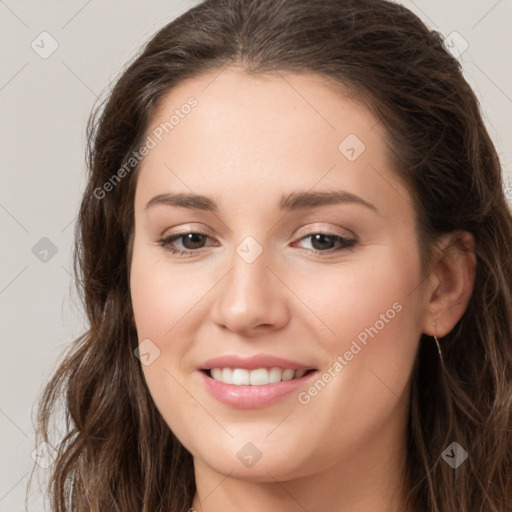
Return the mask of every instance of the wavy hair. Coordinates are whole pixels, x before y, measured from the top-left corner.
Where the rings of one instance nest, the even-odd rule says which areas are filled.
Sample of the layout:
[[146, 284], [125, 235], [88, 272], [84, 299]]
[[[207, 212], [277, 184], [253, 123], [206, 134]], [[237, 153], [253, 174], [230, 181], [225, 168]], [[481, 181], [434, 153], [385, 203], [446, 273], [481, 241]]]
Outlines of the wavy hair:
[[[407, 507], [416, 512], [504, 512], [512, 510], [512, 255], [511, 251], [512, 217], [505, 198], [499, 158], [483, 122], [477, 98], [463, 76], [459, 62], [444, 48], [442, 35], [427, 28], [418, 17], [399, 4], [383, 0], [205, 0], [159, 30], [120, 75], [105, 99], [95, 106], [88, 123], [88, 182], [82, 199], [76, 230], [75, 263], [76, 278], [90, 326], [85, 333], [72, 343], [39, 397], [36, 442], [53, 443], [56, 457], [49, 471], [48, 490], [54, 512], [186, 512], [192, 505], [195, 487], [192, 457], [165, 423], [148, 392], [139, 360], [133, 355], [139, 341], [132, 321], [129, 276], [134, 219], [133, 203], [138, 165], [132, 165], [120, 182], [99, 197], [99, 191], [139, 148], [155, 112], [165, 95], [181, 82], [235, 63], [251, 74], [279, 72], [316, 73], [363, 99], [383, 124], [397, 175], [406, 182], [416, 210], [418, 241], [424, 263], [424, 275], [433, 270], [433, 247], [440, 236], [460, 229], [474, 234], [477, 265], [474, 289], [466, 310], [454, 329], [441, 340], [445, 368], [440, 365], [432, 338], [423, 333], [414, 367], [407, 435]], [[469, 452], [469, 458], [455, 471], [440, 458], [442, 451], [454, 440]], [[51, 438], [50, 419], [56, 415], [62, 398], [66, 432], [54, 443]]]

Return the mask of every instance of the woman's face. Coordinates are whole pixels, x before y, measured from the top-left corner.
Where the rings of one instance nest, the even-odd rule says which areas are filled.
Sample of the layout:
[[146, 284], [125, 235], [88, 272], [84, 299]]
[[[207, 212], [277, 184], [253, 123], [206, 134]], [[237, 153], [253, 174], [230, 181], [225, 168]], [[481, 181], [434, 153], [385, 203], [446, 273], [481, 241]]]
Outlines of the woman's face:
[[354, 473], [363, 465], [387, 464], [394, 456], [404, 454], [409, 382], [427, 305], [420, 294], [420, 261], [411, 196], [392, 171], [382, 125], [360, 104], [341, 96], [314, 75], [283, 74], [251, 76], [234, 67], [182, 83], [171, 91], [150, 124], [146, 141], [148, 153], [140, 167], [135, 200], [135, 230], [131, 271], [131, 293], [144, 373], [152, 398], [169, 427], [194, 457], [196, 468], [256, 481], [288, 480], [347, 466]]

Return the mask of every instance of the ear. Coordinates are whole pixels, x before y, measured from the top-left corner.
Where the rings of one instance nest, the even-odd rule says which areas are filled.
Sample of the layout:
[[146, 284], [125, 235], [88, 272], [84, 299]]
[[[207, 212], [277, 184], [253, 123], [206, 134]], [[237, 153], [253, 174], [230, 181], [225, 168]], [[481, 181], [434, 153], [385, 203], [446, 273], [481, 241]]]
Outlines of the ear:
[[449, 333], [455, 326], [465, 311], [472, 294], [475, 279], [476, 269], [475, 243], [473, 235], [466, 231], [455, 231], [442, 237], [439, 245], [440, 251], [433, 269], [429, 276], [426, 297], [427, 302], [422, 327], [423, 332], [428, 335], [442, 337]]

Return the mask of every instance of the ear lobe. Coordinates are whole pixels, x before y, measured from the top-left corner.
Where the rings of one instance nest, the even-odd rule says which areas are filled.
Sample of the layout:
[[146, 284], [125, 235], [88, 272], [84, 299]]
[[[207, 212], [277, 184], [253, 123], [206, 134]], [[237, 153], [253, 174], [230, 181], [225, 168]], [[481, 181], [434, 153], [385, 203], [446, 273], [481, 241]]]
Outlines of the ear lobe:
[[428, 335], [442, 337], [449, 333], [455, 326], [464, 313], [471, 297], [473, 290], [476, 272], [476, 256], [474, 252], [475, 242], [472, 234], [465, 231], [456, 231], [445, 236], [446, 241], [443, 245], [443, 249], [432, 273], [432, 279], [435, 283], [434, 288], [430, 295], [423, 323], [423, 332]]

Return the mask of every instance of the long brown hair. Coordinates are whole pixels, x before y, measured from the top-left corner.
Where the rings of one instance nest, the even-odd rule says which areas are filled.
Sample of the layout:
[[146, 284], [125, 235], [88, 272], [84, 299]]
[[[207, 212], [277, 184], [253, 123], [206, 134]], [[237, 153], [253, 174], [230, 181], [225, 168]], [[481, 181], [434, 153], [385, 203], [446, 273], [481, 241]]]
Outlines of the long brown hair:
[[[442, 370], [431, 338], [423, 334], [413, 374], [408, 434], [407, 470], [409, 476], [407, 506], [420, 512], [503, 512], [512, 510], [512, 256], [511, 252], [512, 218], [504, 196], [499, 158], [484, 125], [477, 99], [463, 76], [458, 61], [447, 52], [439, 34], [429, 30], [414, 14], [399, 4], [381, 0], [206, 0], [161, 29], [124, 71], [104, 102], [96, 106], [88, 124], [88, 182], [81, 205], [77, 227], [75, 270], [91, 328], [73, 343], [42, 393], [39, 404], [37, 442], [50, 442], [58, 452], [51, 468], [48, 489], [54, 511], [83, 512], [185, 512], [191, 506], [195, 488], [192, 457], [166, 425], [149, 394], [138, 359], [133, 355], [139, 341], [133, 326], [128, 273], [134, 222], [133, 204], [137, 166], [129, 159], [139, 149], [159, 101], [179, 82], [235, 63], [253, 74], [279, 71], [317, 73], [363, 98], [384, 125], [397, 173], [404, 179], [413, 198], [418, 218], [418, 239], [427, 274], [431, 269], [433, 244], [439, 236], [459, 229], [475, 235], [477, 264], [476, 280], [468, 308], [453, 330], [441, 340], [446, 371]], [[453, 470], [440, 456], [454, 440], [470, 454], [465, 462]], [[56, 414], [59, 398], [63, 399], [67, 433], [56, 442], [50, 437], [50, 419]], [[125, 171], [106, 191], [104, 185], [123, 167]]]

